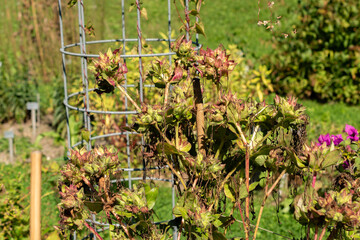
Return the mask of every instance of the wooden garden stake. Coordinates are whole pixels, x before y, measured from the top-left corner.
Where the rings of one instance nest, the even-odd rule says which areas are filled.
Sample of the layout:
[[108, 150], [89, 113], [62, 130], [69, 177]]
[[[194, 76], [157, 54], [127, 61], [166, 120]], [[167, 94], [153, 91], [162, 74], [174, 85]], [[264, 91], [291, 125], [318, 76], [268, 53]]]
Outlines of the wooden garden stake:
[[196, 111], [196, 118], [197, 134], [197, 138], [199, 150], [202, 155], [205, 156], [206, 154], [203, 141], [204, 141], [204, 135], [205, 137], [204, 128], [205, 130], [204, 121], [203, 98], [201, 89], [200, 80], [200, 79], [196, 77], [193, 80], [193, 86], [195, 103]]
[[41, 157], [42, 155], [40, 151], [36, 151], [31, 153], [31, 166], [30, 197], [30, 240], [41, 240]]

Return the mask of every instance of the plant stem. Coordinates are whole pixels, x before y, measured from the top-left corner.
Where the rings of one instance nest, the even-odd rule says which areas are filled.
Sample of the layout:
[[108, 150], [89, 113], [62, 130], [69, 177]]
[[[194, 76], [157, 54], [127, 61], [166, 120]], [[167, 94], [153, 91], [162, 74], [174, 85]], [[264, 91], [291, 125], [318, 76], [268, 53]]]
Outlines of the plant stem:
[[166, 163], [174, 174], [178, 177], [183, 186], [186, 191], [187, 189], [187, 188], [183, 179], [179, 173], [179, 172], [176, 171], [167, 159], [165, 156], [164, 161], [165, 159]]
[[253, 240], [257, 239], [256, 238], [257, 232], [259, 227], [261, 218], [265, 204], [266, 202], [268, 189], [269, 181], [269, 172], [267, 172], [267, 177], [266, 182], [265, 189], [264, 193], [265, 192], [261, 207], [259, 213], [257, 220], [256, 226], [253, 238]]
[[223, 138], [222, 137], [221, 142], [217, 150], [215, 155], [215, 159], [217, 159], [218, 158], [223, 147], [225, 142], [225, 138]]
[[90, 225], [85, 221], [84, 220], [84, 225], [98, 238], [101, 240], [103, 240], [103, 239]]
[[256, 225], [253, 240], [257, 239], [256, 238], [256, 235], [259, 227], [261, 218], [263, 211], [267, 199], [270, 195], [281, 179], [282, 177], [286, 172], [286, 170], [283, 170], [271, 187], [268, 191], [267, 189], [268, 185], [268, 181], [266, 184], [265, 190], [265, 194], [263, 200], [260, 210]]
[[141, 113], [142, 112], [140, 107], [137, 104], [130, 96], [123, 87], [118, 84], [119, 83], [116, 83], [116, 87], [123, 93], [134, 106], [139, 113]]
[[180, 226], [178, 230], [178, 233], [177, 240], [180, 240], [181, 238], [182, 231], [183, 227], [184, 219], [182, 218]]
[[245, 231], [246, 228], [245, 221], [243, 214], [243, 212], [241, 208], [240, 202], [238, 202], [238, 206], [240, 214], [242, 221], [242, 223]]
[[280, 174], [272, 186], [267, 193], [267, 196], [271, 196], [270, 195], [275, 187], [276, 187], [279, 182], [284, 174], [286, 173], [286, 172], [285, 168]]
[[177, 150], [179, 146], [178, 147], [179, 139], [179, 122], [177, 122], [175, 128], [175, 146]]
[[250, 171], [250, 151], [249, 146], [240, 125], [237, 123], [236, 122], [236, 127], [239, 132], [243, 145], [246, 146], [245, 155], [245, 182], [248, 195], [247, 196], [245, 200], [245, 218], [246, 216], [245, 223], [246, 221], [245, 236], [246, 240], [249, 240], [250, 224], [250, 198], [249, 191]]
[[[155, 127], [158, 131], [159, 133], [169, 145], [172, 145], [171, 141], [165, 136], [164, 132], [161, 131], [157, 123], [155, 121]], [[175, 149], [179, 151], [177, 148]]]
[[[183, 179], [179, 173], [173, 168], [172, 164], [170, 164], [168, 160], [166, 159], [168, 158], [164, 158], [166, 162], [166, 163], [175, 175], [178, 177], [182, 184], [185, 190], [187, 189], [187, 188]], [[162, 136], [167, 143], [172, 146], [173, 146], [171, 142], [160, 129], [161, 128], [159, 128], [157, 123], [155, 123], [155, 127]], [[179, 151], [177, 147], [178, 146], [175, 146], [176, 150]], [[176, 145], [176, 143], [174, 144]]]
[[238, 131], [239, 131], [241, 139], [243, 143], [243, 145], [247, 146], [247, 141], [243, 132], [242, 131], [242, 130], [239, 124], [237, 122], [236, 125]]
[[259, 127], [259, 126], [258, 124], [255, 128], [255, 129], [252, 136], [251, 140], [249, 144], [250, 145], [250, 149], [253, 149], [253, 146], [256, 134], [257, 134]]
[[164, 98], [164, 106], [166, 107], [168, 100], [169, 91], [171, 84], [170, 83], [166, 83], [165, 87]]
[[178, 232], [177, 240], [180, 240], [181, 238], [181, 232]]
[[196, 120], [197, 132], [198, 148], [200, 153], [205, 156], [206, 154], [204, 146], [204, 139], [205, 135], [204, 131], [205, 131], [203, 103], [203, 98], [201, 89], [200, 80], [197, 76], [193, 80], [193, 86], [194, 96], [196, 111]]
[[246, 145], [245, 162], [245, 179], [246, 189], [248, 194], [245, 200], [245, 208], [246, 224], [245, 235], [247, 240], [249, 239], [250, 223], [250, 202], [249, 187], [250, 175], [249, 177], [250, 165], [250, 160], [249, 147], [250, 146]]
[[274, 131], [278, 126], [281, 126], [282, 122], [282, 121], [280, 122], [276, 125], [269, 131], [268, 132], [259, 142], [257, 142], [255, 149], [256, 148], [262, 144]]
[[114, 210], [111, 210], [111, 212], [117, 220], [127, 235], [128, 235], [129, 239], [132, 239], [133, 240], [134, 238], [131, 234], [127, 228], [123, 223], [121, 219]]
[[98, 194], [98, 193], [91, 183], [90, 182], [85, 176], [82, 176], [82, 180], [83, 180], [85, 184], [89, 186], [93, 192], [94, 193]]
[[322, 240], [325, 234], [329, 223], [327, 222], [323, 228], [319, 237], [319, 240]]
[[312, 187], [313, 188], [315, 188], [316, 180], [317, 176], [317, 172], [315, 171], [313, 174]]
[[241, 163], [241, 161], [238, 161], [237, 165], [233, 168], [234, 169], [230, 171], [221, 183], [219, 188], [218, 189], [216, 196], [214, 199], [215, 199], [214, 203], [209, 207], [209, 211], [211, 211], [213, 207], [213, 206], [217, 204], [217, 200], [219, 197], [220, 193], [224, 187], [224, 186], [227, 181], [240, 165]]
[[309, 223], [307, 227], [306, 238], [308, 240], [310, 240], [310, 227]]
[[318, 226], [316, 226], [315, 229], [314, 240], [317, 240], [318, 236]]
[[[166, 163], [174, 174], [178, 177], [181, 183], [184, 187], [185, 191], [187, 189], [183, 178], [181, 176], [174, 168], [169, 162], [167, 159], [168, 158], [164, 158], [166, 162]], [[171, 142], [160, 129], [158, 125], [156, 124], [158, 123], [155, 123], [155, 127], [158, 131], [160, 134], [169, 145], [173, 146]], [[175, 148], [178, 152], [179, 150], [178, 148], [177, 150], [176, 144], [175, 142]]]

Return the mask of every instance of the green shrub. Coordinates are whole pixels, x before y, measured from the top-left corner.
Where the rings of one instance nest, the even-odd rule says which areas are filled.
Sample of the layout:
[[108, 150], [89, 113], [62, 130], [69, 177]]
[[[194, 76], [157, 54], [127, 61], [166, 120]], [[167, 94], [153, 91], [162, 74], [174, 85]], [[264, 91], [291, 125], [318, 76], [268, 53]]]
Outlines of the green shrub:
[[0, 175], [0, 229], [2, 229], [0, 232], [0, 239], [18, 239], [25, 236], [29, 235], [29, 218], [28, 209], [25, 204], [24, 197], [22, 193], [23, 183], [25, 176], [26, 175], [22, 173], [17, 176], [19, 178], [11, 179], [7, 179], [4, 169], [5, 165], [1, 164], [0, 167], [1, 172]]
[[273, 81], [279, 94], [294, 94], [300, 97], [316, 99], [322, 101], [341, 101], [352, 104], [360, 103], [360, 48], [359, 44], [360, 40], [360, 1], [356, 0], [342, 1], [344, 0], [332, 0], [328, 1], [320, 0], [310, 0], [308, 1], [302, 1], [299, 6], [299, 16], [296, 25], [297, 34], [292, 38], [284, 38], [275, 40], [275, 51], [268, 59], [268, 63], [272, 65], [273, 73]]
[[28, 115], [26, 107], [26, 102], [36, 101], [36, 92], [34, 84], [28, 80], [22, 77], [13, 80], [8, 77], [2, 77], [0, 80], [0, 122], [8, 121], [14, 119], [18, 122], [24, 121]]

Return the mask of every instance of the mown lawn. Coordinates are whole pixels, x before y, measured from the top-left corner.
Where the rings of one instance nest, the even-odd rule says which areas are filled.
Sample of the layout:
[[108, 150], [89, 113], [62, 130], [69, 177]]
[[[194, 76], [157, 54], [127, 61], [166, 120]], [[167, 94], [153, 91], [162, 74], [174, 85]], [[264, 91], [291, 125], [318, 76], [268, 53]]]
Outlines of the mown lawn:
[[[204, 24], [206, 37], [200, 36], [200, 43], [206, 47], [215, 48], [220, 44], [226, 46], [230, 44], [236, 44], [247, 55], [255, 60], [259, 59], [271, 51], [271, 46], [270, 39], [274, 37], [281, 37], [283, 32], [291, 32], [292, 28], [291, 23], [294, 17], [294, 12], [287, 12], [288, 6], [296, 6], [297, 0], [278, 1], [271, 10], [266, 5], [266, 1], [260, 1], [260, 13], [257, 1], [247, 1], [243, 0], [239, 1], [227, 0], [213, 0], [206, 1], [201, 10], [201, 20]], [[86, 16], [86, 20], [92, 23], [95, 29], [96, 35], [93, 39], [112, 38], [122, 38], [121, 4], [117, 1], [112, 0], [104, 1], [104, 5], [94, 0], [87, 1]], [[141, 26], [144, 37], [149, 38], [154, 38], [161, 37], [160, 33], [167, 35], [168, 28], [167, 9], [167, 1], [163, 0], [152, 0], [150, 1], [144, 1], [143, 5], [147, 10], [148, 20], [142, 19]], [[126, 2], [125, 17], [126, 15], [125, 36], [128, 38], [137, 38], [136, 23], [136, 10], [129, 12], [130, 2]], [[257, 25], [258, 20], [266, 20], [275, 19], [281, 15], [281, 25], [277, 25], [275, 31], [271, 32]], [[172, 29], [177, 35], [180, 24], [176, 9], [172, 3]], [[180, 3], [177, 10], [181, 11]], [[93, 13], [96, 8], [96, 14]]]

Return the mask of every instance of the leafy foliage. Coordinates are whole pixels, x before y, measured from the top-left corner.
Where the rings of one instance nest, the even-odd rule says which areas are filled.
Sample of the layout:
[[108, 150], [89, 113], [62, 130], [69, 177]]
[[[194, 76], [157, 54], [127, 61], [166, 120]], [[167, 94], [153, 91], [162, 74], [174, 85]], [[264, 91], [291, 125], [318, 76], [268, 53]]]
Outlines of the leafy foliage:
[[0, 232], [0, 239], [14, 239], [29, 235], [29, 216], [24, 208], [24, 204], [25, 202], [22, 194], [21, 193], [22, 182], [24, 179], [25, 175], [20, 175], [18, 179], [14, 179], [9, 183], [7, 183], [7, 188], [5, 188], [4, 179], [4, 175], [0, 173], [0, 226], [2, 230]]
[[93, 61], [93, 66], [88, 67], [94, 73], [100, 93], [103, 92], [108, 93], [113, 91], [116, 84], [121, 84], [124, 79], [125, 79], [124, 75], [128, 72], [126, 65], [123, 59], [120, 57], [121, 49], [118, 49], [112, 52], [111, 49], [108, 49], [107, 53], [103, 54], [101, 52], [99, 58]]
[[[360, 212], [359, 191], [359, 162], [360, 158], [359, 151], [359, 140], [357, 130], [351, 126], [347, 125], [345, 129], [348, 135], [347, 140], [343, 141], [340, 133], [337, 138], [333, 138], [329, 141], [324, 141], [324, 136], [319, 136], [319, 143], [308, 148], [303, 153], [307, 158], [301, 174], [304, 178], [305, 188], [297, 193], [294, 198], [294, 216], [298, 222], [311, 228], [317, 229], [322, 228], [321, 237], [328, 231], [330, 232], [328, 239], [353, 239], [359, 237], [359, 232], [360, 220], [359, 216]], [[328, 230], [329, 225], [333, 227]]]
[[[115, 238], [129, 238], [164, 239], [170, 226], [177, 226], [181, 235], [189, 239], [226, 239], [226, 234], [232, 224], [240, 221], [244, 229], [245, 239], [256, 238], [265, 204], [267, 199], [275, 190], [285, 173], [303, 178], [306, 183], [305, 189], [309, 188], [308, 180], [312, 177], [314, 190], [317, 175], [332, 167], [339, 167], [343, 163], [340, 150], [333, 147], [327, 148], [322, 145], [306, 145], [306, 127], [308, 120], [304, 108], [292, 97], [286, 99], [276, 96], [272, 105], [250, 99], [245, 100], [237, 97], [228, 89], [223, 88], [224, 82], [229, 80], [236, 63], [222, 46], [215, 49], [195, 49], [189, 35], [182, 35], [170, 46], [175, 55], [171, 64], [163, 59], [158, 59], [152, 63], [147, 73], [147, 80], [152, 81], [162, 92], [162, 104], [143, 103], [140, 108], [128, 95], [127, 98], [135, 105], [138, 112], [133, 121], [131, 129], [143, 135], [146, 144], [143, 149], [143, 156], [146, 164], [169, 168], [174, 176], [177, 189], [178, 200], [172, 212], [177, 217], [158, 229], [152, 222], [153, 209], [158, 192], [157, 188], [145, 181], [126, 187], [112, 183], [121, 182], [120, 169], [122, 157], [113, 151], [98, 147], [90, 151], [83, 149], [72, 151], [71, 160], [63, 169], [59, 189], [62, 200], [59, 205], [62, 219], [60, 229], [81, 229], [85, 227], [101, 239], [98, 233], [86, 221], [90, 213], [103, 214], [112, 227], [109, 229]], [[127, 70], [122, 59], [116, 56], [119, 50], [109, 51], [106, 55], [100, 54], [100, 58], [92, 62], [95, 66], [90, 66], [94, 73], [99, 89], [111, 92], [117, 88], [121, 91], [125, 90], [118, 86]], [[201, 1], [193, 1], [195, 6], [191, 11], [184, 3], [184, 29], [189, 33], [203, 33], [192, 20], [199, 15]], [[261, 88], [261, 84], [272, 91], [272, 86], [266, 78], [270, 71], [262, 65], [258, 71], [254, 71], [257, 92]], [[252, 211], [254, 205], [253, 194], [258, 191], [264, 191], [263, 198], [258, 215]], [[301, 201], [294, 201], [301, 211], [312, 211], [300, 204], [311, 202], [298, 197]], [[312, 220], [314, 214], [306, 215], [297, 209], [296, 217], [301, 222], [302, 214]], [[257, 221], [255, 229], [251, 229], [250, 210]], [[355, 226], [353, 220], [341, 223], [353, 226], [345, 230], [352, 230]], [[310, 228], [313, 223], [318, 229], [321, 225], [309, 220], [306, 225]], [[328, 207], [325, 203], [328, 199], [318, 198], [324, 208]], [[108, 91], [99, 84], [104, 82], [112, 88]], [[329, 221], [337, 221], [336, 215], [329, 215]], [[356, 132], [352, 130], [351, 137], [356, 137]], [[314, 193], [305, 196], [317, 197]], [[115, 228], [114, 222], [118, 223], [119, 227]], [[240, 212], [236, 217], [235, 211]]]
[[26, 103], [32, 101], [36, 100], [35, 88], [32, 83], [25, 79], [20, 79], [14, 82], [7, 80], [9, 79], [1, 78], [0, 81], [1, 82], [0, 87], [0, 95], [2, 96], [2, 100], [0, 103], [0, 122], [7, 121], [14, 119], [18, 122], [23, 122], [28, 115], [26, 107]]
[[290, 41], [287, 39], [277, 39], [275, 42], [276, 47], [274, 53], [268, 57], [268, 62], [271, 66], [273, 70], [273, 82], [278, 93], [285, 94], [292, 94], [302, 97], [312, 98], [322, 101], [341, 101], [353, 104], [359, 103], [360, 99], [359, 95], [360, 63], [359, 59], [360, 55], [359, 48], [360, 24], [359, 17], [360, 2], [356, 0], [345, 1], [337, 0], [326, 1], [318, 0], [313, 0], [309, 1], [301, 1], [299, 8], [299, 18], [296, 24], [297, 34]]
[[117, 170], [122, 160], [114, 151], [104, 148], [98, 147], [89, 152], [84, 149], [76, 150], [71, 151], [70, 162], [63, 168], [59, 188], [60, 188], [61, 202], [59, 205], [61, 220], [61, 230], [68, 229], [81, 229], [85, 226], [95, 233], [95, 232], [85, 221], [89, 216], [89, 212], [99, 213], [104, 211], [110, 223], [115, 222], [120, 223], [120, 228], [111, 228], [111, 234], [119, 238], [130, 237], [128, 238], [140, 237], [143, 239], [161, 239], [163, 234], [155, 229], [151, 220], [155, 203], [158, 193], [158, 189], [149, 184], [145, 184], [134, 185], [132, 190], [121, 185], [116, 186], [109, 181], [115, 178], [120, 183], [120, 172]]
[[[136, 119], [133, 127], [136, 131], [145, 134], [147, 144], [144, 155], [149, 163], [153, 163], [158, 166], [165, 165], [169, 166], [181, 186], [178, 190], [180, 198], [174, 210], [174, 215], [181, 220], [178, 224], [179, 230], [191, 239], [225, 238], [224, 232], [234, 221], [233, 212], [236, 207], [242, 212], [241, 205], [246, 198], [246, 215], [242, 217], [245, 230], [249, 237], [249, 214], [250, 194], [258, 185], [267, 189], [273, 176], [272, 171], [284, 171], [278, 178], [285, 174], [285, 169], [293, 170], [292, 163], [297, 162], [296, 153], [304, 142], [302, 137], [307, 118], [304, 114], [304, 108], [297, 104], [295, 99], [285, 100], [277, 97], [274, 105], [241, 100], [230, 93], [224, 95], [221, 86], [221, 81], [228, 78], [229, 74], [234, 68], [235, 64], [223, 48], [201, 50], [197, 53], [189, 40], [182, 36], [171, 46], [175, 53], [174, 66], [165, 66], [164, 61], [158, 59], [151, 67], [147, 76], [154, 81], [158, 87], [165, 88], [164, 105], [143, 105], [141, 113]], [[215, 98], [215, 102], [209, 102], [203, 105], [200, 88], [196, 83], [199, 77], [216, 85], [218, 94]], [[228, 215], [223, 214], [226, 204], [221, 199], [231, 198], [233, 211]], [[249, 185], [249, 180], [255, 173], [261, 171], [265, 173], [260, 185], [259, 179]], [[300, 131], [300, 135], [290, 135], [290, 129], [296, 129]], [[200, 136], [199, 125], [204, 128], [205, 136]], [[274, 178], [270, 192], [279, 182]], [[188, 87], [193, 84], [194, 92]], [[168, 91], [172, 84], [172, 94]], [[241, 172], [244, 166], [246, 170]], [[192, 107], [195, 102], [196, 108]]]

